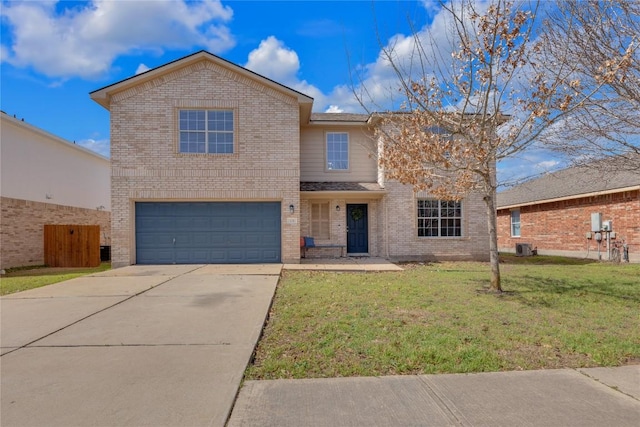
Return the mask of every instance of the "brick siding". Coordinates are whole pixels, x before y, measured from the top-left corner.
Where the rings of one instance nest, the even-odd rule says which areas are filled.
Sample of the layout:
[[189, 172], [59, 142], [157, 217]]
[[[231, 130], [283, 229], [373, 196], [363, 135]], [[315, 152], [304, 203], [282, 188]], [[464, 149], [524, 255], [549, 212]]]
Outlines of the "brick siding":
[[[386, 182], [387, 194], [381, 199], [366, 199], [362, 200], [338, 198], [329, 198], [330, 204], [331, 236], [329, 240], [321, 240], [317, 242], [346, 245], [346, 205], [350, 203], [364, 203], [368, 204], [369, 254], [399, 261], [419, 260], [423, 261], [452, 260], [489, 260], [489, 242], [485, 206], [481, 196], [473, 194], [463, 201], [463, 237], [432, 238], [418, 237], [417, 226], [417, 198], [429, 198], [425, 193], [414, 193], [411, 187], [393, 182]], [[301, 234], [310, 236], [310, 204], [316, 200], [302, 200], [301, 201]], [[339, 249], [316, 249], [307, 253], [307, 258], [319, 258], [339, 254]], [[340, 211], [335, 210], [336, 205], [340, 206]]]
[[596, 239], [586, 240], [586, 233], [591, 231], [591, 214], [600, 212], [603, 220], [613, 220], [612, 227], [619, 239], [625, 239], [629, 247], [631, 261], [640, 262], [640, 191], [637, 190], [604, 195], [566, 200], [520, 207], [521, 230], [519, 238], [511, 237], [510, 209], [498, 209], [498, 238], [500, 250], [514, 252], [516, 243], [529, 243], [538, 248], [539, 254], [597, 258], [598, 248]]
[[[135, 263], [134, 218], [134, 201], [280, 201], [282, 206], [282, 262], [299, 262], [299, 202], [300, 123], [298, 99], [270, 88], [205, 59], [114, 95], [111, 100], [112, 214], [112, 265], [118, 267]], [[205, 109], [214, 108], [232, 109], [235, 114], [235, 153], [230, 155], [178, 154], [178, 110], [183, 108]], [[290, 215], [288, 207], [292, 203], [295, 207], [295, 213]]]
[[101, 245], [110, 245], [110, 212], [96, 210], [2, 197], [1, 200], [0, 265], [2, 269], [21, 266], [44, 264], [44, 224], [100, 225]]
[[382, 202], [381, 210], [386, 226], [380, 227], [382, 247], [382, 253], [392, 259], [399, 260], [471, 260], [486, 261], [489, 257], [489, 239], [488, 234], [486, 208], [481, 196], [473, 193], [462, 201], [463, 218], [462, 225], [463, 230], [462, 237], [443, 237], [437, 238], [419, 237], [417, 229], [417, 199], [430, 197], [425, 193], [415, 193], [411, 187], [394, 182], [386, 182], [386, 188], [388, 192]]

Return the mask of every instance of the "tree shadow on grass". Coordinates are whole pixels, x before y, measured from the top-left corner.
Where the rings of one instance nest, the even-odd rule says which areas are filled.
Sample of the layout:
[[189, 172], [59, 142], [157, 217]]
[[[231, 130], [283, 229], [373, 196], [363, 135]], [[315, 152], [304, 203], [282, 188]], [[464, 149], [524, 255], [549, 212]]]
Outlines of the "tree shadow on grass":
[[499, 257], [501, 264], [528, 265], [584, 265], [598, 263], [599, 261], [593, 259], [579, 258], [573, 258], [557, 256], [542, 256], [540, 255], [523, 257], [512, 254], [507, 254], [501, 253]]
[[629, 282], [612, 282], [574, 281], [569, 279], [551, 278], [543, 278], [531, 276], [525, 276], [517, 280], [516, 288], [521, 288], [506, 295], [507, 296], [512, 296], [524, 304], [530, 306], [551, 306], [550, 299], [553, 297], [560, 296], [580, 298], [591, 297], [606, 297], [634, 303], [640, 303], [640, 293], [637, 286]]

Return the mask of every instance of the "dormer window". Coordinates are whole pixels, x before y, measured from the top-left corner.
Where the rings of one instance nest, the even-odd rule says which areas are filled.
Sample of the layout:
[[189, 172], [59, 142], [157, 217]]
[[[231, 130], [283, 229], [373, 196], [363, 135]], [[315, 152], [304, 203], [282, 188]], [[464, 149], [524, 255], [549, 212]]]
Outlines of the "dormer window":
[[179, 153], [186, 153], [232, 154], [234, 151], [234, 112], [231, 110], [179, 110]]

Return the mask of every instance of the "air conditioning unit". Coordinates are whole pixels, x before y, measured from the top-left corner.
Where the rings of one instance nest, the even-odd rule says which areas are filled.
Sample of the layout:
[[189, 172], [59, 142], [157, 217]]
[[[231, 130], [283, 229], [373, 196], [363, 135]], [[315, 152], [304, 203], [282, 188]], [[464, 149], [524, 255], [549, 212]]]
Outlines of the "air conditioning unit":
[[516, 256], [532, 256], [533, 252], [532, 251], [532, 245], [528, 243], [517, 243], [515, 248], [516, 250]]

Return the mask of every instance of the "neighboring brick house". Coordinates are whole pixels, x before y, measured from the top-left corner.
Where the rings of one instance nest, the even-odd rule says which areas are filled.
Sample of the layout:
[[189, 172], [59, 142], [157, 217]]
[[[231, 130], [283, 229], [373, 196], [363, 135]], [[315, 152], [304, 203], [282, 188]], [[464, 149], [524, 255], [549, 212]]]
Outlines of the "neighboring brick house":
[[[592, 229], [592, 214], [601, 214], [602, 221], [610, 221], [617, 241], [625, 241], [629, 246], [631, 262], [640, 262], [640, 174], [636, 171], [617, 169], [614, 163], [605, 161], [606, 167], [574, 167], [551, 173], [497, 194], [499, 250], [507, 252], [515, 252], [516, 244], [527, 243], [538, 250], [538, 254], [557, 255], [598, 259], [598, 243]], [[605, 238], [600, 245], [600, 259], [609, 259]]]
[[474, 195], [458, 203], [439, 201], [397, 183], [384, 181], [384, 172], [378, 168], [369, 115], [312, 113], [312, 98], [211, 54], [202, 51], [93, 92], [90, 97], [111, 112], [112, 210], [112, 263], [114, 267], [133, 264], [200, 263], [300, 262], [300, 236], [313, 236], [318, 247], [307, 252], [308, 257], [351, 255], [381, 256], [393, 259], [488, 259], [488, 237], [483, 199]]
[[1, 141], [0, 154], [1, 195], [0, 268], [44, 264], [44, 224], [100, 225], [101, 245], [109, 245], [110, 225], [110, 170], [109, 159], [58, 137], [3, 112], [0, 116]]

